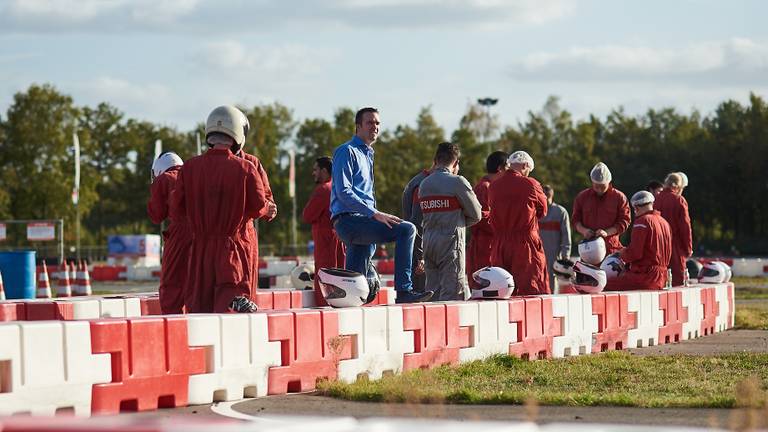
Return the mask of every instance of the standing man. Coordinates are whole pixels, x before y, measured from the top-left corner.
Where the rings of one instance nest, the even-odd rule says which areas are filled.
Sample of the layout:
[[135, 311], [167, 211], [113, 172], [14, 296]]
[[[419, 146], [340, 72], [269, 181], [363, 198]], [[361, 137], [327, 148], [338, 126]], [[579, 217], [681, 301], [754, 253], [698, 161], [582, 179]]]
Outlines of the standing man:
[[672, 286], [679, 286], [684, 284], [684, 274], [686, 267], [686, 261], [692, 254], [692, 233], [687, 200], [682, 196], [683, 186], [683, 180], [679, 173], [670, 173], [664, 181], [664, 189], [656, 197], [653, 208], [658, 211], [670, 226], [672, 239], [672, 250], [669, 265], [672, 272]]
[[546, 272], [546, 259], [539, 234], [538, 220], [547, 215], [547, 201], [539, 182], [529, 177], [534, 167], [534, 161], [529, 154], [523, 151], [516, 151], [509, 158], [510, 169], [490, 185], [489, 192], [490, 222], [494, 232], [492, 244], [491, 265], [501, 267], [510, 272], [514, 278], [516, 295], [535, 295], [551, 293]]
[[493, 230], [489, 221], [490, 208], [488, 202], [488, 193], [491, 182], [502, 176], [508, 169], [507, 159], [509, 158], [509, 154], [502, 151], [495, 151], [488, 156], [486, 160], [486, 170], [487, 174], [476, 184], [473, 190], [481, 206], [482, 212], [482, 216], [481, 220], [470, 228], [470, 241], [467, 256], [467, 274], [471, 287], [475, 284], [472, 275], [478, 270], [490, 265], [491, 245], [493, 237]]
[[423, 232], [422, 221], [423, 217], [419, 202], [419, 190], [421, 182], [431, 174], [435, 168], [434, 162], [430, 169], [425, 169], [420, 172], [409, 181], [404, 190], [402, 197], [402, 208], [403, 220], [413, 223], [417, 230], [414, 242], [412, 266], [412, 274], [413, 290], [419, 292], [424, 291], [425, 281], [425, 275], [423, 255]]
[[181, 170], [173, 196], [173, 206], [181, 217], [187, 217], [193, 241], [190, 250], [188, 285], [185, 295], [186, 312], [254, 312], [257, 306], [251, 301], [252, 278], [249, 243], [244, 235], [244, 225], [267, 214], [269, 210], [263, 184], [255, 166], [242, 158], [236, 156], [245, 140], [249, 125], [246, 116], [233, 106], [219, 106], [211, 112], [206, 122], [206, 141], [210, 148], [207, 152], [188, 161]]
[[184, 298], [184, 290], [186, 286], [187, 275], [188, 253], [191, 242], [191, 237], [186, 219], [170, 212], [171, 194], [175, 187], [183, 162], [179, 156], [172, 152], [166, 152], [158, 157], [154, 162], [152, 167], [153, 181], [150, 191], [150, 198], [147, 204], [147, 213], [154, 224], [161, 224], [165, 218], [169, 220], [167, 228], [162, 234], [164, 242], [162, 257], [162, 269], [160, 278], [159, 297], [162, 314], [183, 314]]
[[[266, 171], [260, 161], [256, 156], [246, 152], [243, 148], [236, 154], [253, 164], [264, 187], [267, 204], [267, 213], [260, 218], [270, 223], [277, 215], [277, 208]], [[258, 276], [259, 266], [258, 241], [257, 232], [254, 225], [254, 221], [249, 221], [244, 227], [243, 236], [248, 245], [249, 255], [249, 262], [251, 265], [251, 273], [253, 276], [251, 280], [253, 284], [252, 289], [258, 289]]]
[[357, 111], [355, 118], [355, 134], [352, 139], [336, 148], [334, 152], [332, 166], [332, 185], [330, 203], [331, 216], [337, 233], [344, 244], [347, 252], [345, 268], [366, 275], [370, 279], [375, 276], [370, 262], [378, 242], [395, 242], [395, 288], [397, 292], [396, 303], [411, 303], [429, 300], [433, 294], [430, 290], [420, 294], [413, 291], [411, 278], [413, 247], [416, 229], [412, 223], [404, 221], [397, 217], [377, 210], [374, 192], [374, 153], [373, 146], [379, 134], [380, 122], [378, 110], [368, 107]]
[[619, 250], [623, 247], [618, 237], [628, 228], [631, 220], [629, 206], [626, 196], [611, 185], [612, 176], [610, 171], [604, 163], [600, 162], [591, 169], [590, 177], [592, 184], [591, 188], [585, 189], [577, 195], [573, 207], [573, 218], [574, 228], [586, 239], [591, 239], [597, 237], [603, 237], [606, 242], [607, 255]]
[[621, 258], [626, 264], [628, 269], [618, 277], [609, 279], [604, 290], [659, 290], [663, 288], [667, 279], [667, 266], [670, 260], [672, 247], [672, 239], [669, 225], [661, 216], [659, 212], [653, 209], [654, 197], [652, 193], [647, 191], [639, 191], [632, 196], [631, 202], [635, 213], [635, 217], [629, 246], [621, 251]]
[[426, 276], [426, 289], [434, 292], [432, 299], [437, 301], [468, 300], [470, 295], [465, 266], [466, 227], [476, 224], [481, 218], [481, 207], [468, 181], [463, 177], [458, 175], [460, 153], [458, 145], [447, 142], [439, 144], [435, 155], [433, 174], [423, 180], [419, 190], [419, 203], [423, 216], [424, 238], [424, 265]]
[[553, 202], [554, 190], [550, 185], [544, 185], [543, 191], [547, 199], [547, 213], [545, 217], [539, 220], [540, 233], [547, 262], [547, 266], [550, 289], [555, 293], [557, 280], [554, 276], [553, 269], [554, 262], [559, 259], [569, 259], [570, 255], [571, 241], [571, 231], [568, 212], [565, 208]]
[[[313, 168], [312, 173], [316, 187], [304, 208], [302, 214], [303, 221], [312, 225], [312, 236], [314, 243], [314, 263], [316, 271], [322, 268], [343, 268], [345, 263], [345, 253], [344, 246], [339, 239], [333, 229], [330, 214], [330, 205], [332, 162], [330, 157], [325, 156], [316, 159]], [[326, 306], [327, 304], [319, 286], [319, 277], [314, 279], [314, 292], [317, 306]]]

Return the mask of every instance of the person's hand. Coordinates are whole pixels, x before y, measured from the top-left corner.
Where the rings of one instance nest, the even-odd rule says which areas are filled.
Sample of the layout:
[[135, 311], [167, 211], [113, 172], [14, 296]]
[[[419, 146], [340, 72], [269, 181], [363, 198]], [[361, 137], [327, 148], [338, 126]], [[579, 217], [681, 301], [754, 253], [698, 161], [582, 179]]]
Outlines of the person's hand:
[[414, 270], [414, 273], [417, 274], [424, 274], [425, 270], [424, 265], [425, 267], [425, 263], [424, 260], [418, 260], [417, 264]]
[[402, 222], [401, 219], [393, 215], [381, 212], [377, 212], [373, 215], [373, 219], [380, 222], [385, 224], [390, 228], [392, 228], [392, 225], [396, 225]]
[[590, 239], [594, 238], [596, 234], [593, 230], [588, 228], [584, 228], [582, 232], [582, 236], [583, 235], [585, 239]]
[[268, 202], [267, 204], [267, 208], [268, 208], [266, 216], [266, 220], [269, 221], [273, 220], [277, 215], [277, 207], [275, 203], [273, 202]]
[[598, 237], [604, 237], [602, 238], [608, 237], [608, 233], [604, 230], [603, 229], [599, 229], [595, 231], [594, 230], [594, 235]]

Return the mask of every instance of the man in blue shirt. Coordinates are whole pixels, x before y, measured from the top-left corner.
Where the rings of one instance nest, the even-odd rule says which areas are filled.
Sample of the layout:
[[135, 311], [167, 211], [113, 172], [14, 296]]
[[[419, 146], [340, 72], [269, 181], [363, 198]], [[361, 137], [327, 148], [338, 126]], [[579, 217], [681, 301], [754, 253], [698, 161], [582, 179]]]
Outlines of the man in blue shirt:
[[332, 174], [332, 186], [330, 202], [331, 217], [338, 236], [347, 248], [346, 269], [359, 272], [371, 278], [373, 274], [371, 262], [377, 243], [395, 242], [395, 287], [397, 291], [396, 303], [412, 303], [430, 300], [433, 291], [419, 293], [412, 291], [412, 263], [413, 247], [416, 230], [414, 225], [395, 216], [377, 210], [374, 194], [374, 154], [373, 145], [379, 135], [380, 123], [378, 110], [368, 107], [358, 111], [355, 118], [355, 134], [352, 139], [336, 148], [333, 155]]

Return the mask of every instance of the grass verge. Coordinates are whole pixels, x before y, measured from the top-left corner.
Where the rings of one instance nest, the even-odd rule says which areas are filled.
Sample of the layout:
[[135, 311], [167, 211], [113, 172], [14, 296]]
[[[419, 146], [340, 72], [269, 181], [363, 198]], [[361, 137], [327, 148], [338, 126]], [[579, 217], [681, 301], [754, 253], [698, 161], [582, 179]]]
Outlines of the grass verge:
[[[533, 399], [543, 405], [661, 407], [712, 407], [761, 406], [766, 403], [766, 389], [768, 385], [768, 354], [729, 354], [710, 357], [678, 355], [674, 356], [642, 357], [619, 351], [554, 360], [527, 361], [502, 355], [453, 367], [444, 366], [429, 370], [410, 371], [400, 375], [389, 376], [377, 381], [362, 380], [352, 384], [337, 382], [324, 382], [319, 385], [320, 392], [326, 395], [349, 400], [412, 403], [501, 404], [522, 404]], [[739, 383], [751, 382], [750, 388], [755, 388], [746, 398], [737, 396]]]
[[761, 330], [768, 330], [768, 306], [761, 307], [747, 306], [740, 306], [736, 308], [735, 323], [735, 328], [738, 329]]
[[735, 285], [735, 295], [737, 300], [760, 299], [768, 299], [768, 277], [735, 277], [731, 280]]

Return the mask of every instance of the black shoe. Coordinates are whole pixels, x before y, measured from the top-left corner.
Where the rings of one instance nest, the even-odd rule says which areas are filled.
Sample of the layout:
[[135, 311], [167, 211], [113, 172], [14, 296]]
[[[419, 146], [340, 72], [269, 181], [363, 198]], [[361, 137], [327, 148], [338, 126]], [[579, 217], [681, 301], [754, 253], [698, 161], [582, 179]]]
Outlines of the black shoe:
[[229, 306], [230, 312], [239, 313], [253, 313], [257, 311], [257, 305], [252, 301], [248, 298], [244, 296], [236, 296], [232, 301]]
[[418, 292], [410, 291], [397, 291], [396, 302], [397, 304], [408, 303], [413, 303], [424, 302], [430, 300], [434, 294], [433, 291]]

